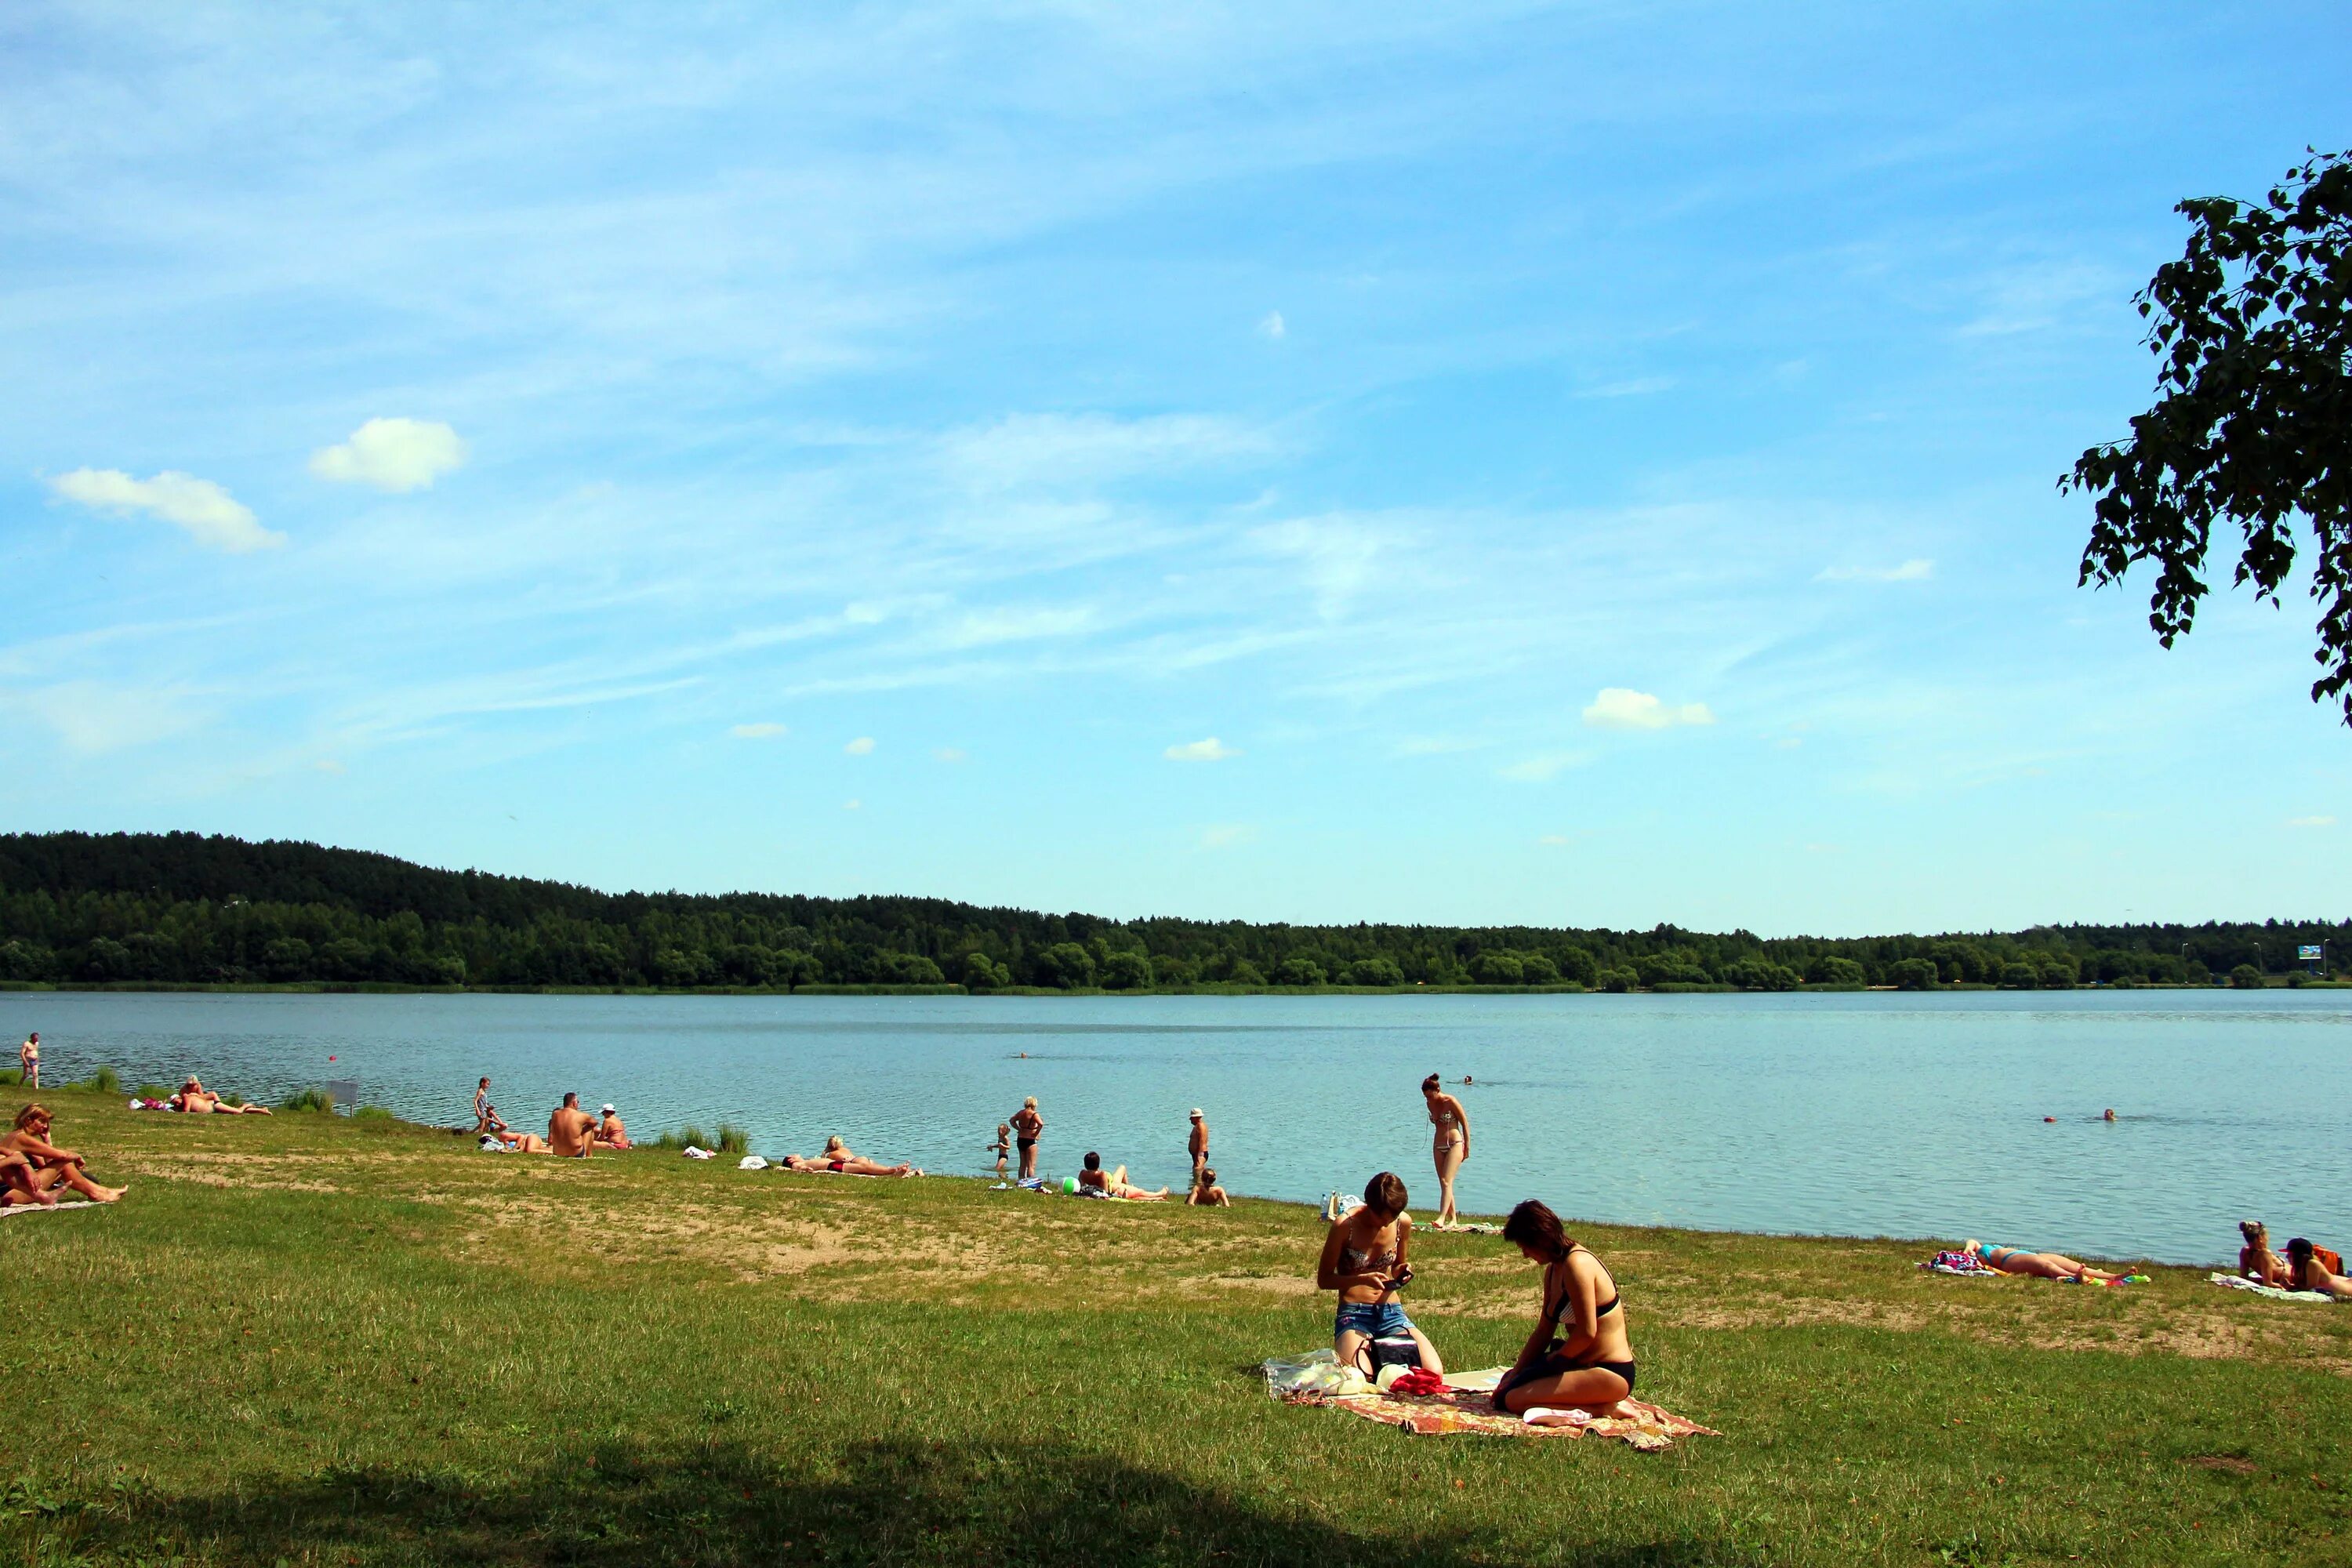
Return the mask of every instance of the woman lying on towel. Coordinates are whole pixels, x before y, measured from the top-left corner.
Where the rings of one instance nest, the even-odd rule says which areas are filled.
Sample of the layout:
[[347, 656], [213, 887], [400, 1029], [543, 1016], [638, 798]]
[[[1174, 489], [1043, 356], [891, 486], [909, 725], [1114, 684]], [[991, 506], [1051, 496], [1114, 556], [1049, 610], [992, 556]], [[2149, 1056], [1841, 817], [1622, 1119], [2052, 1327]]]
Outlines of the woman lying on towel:
[[2124, 1278], [2053, 1252], [2035, 1252], [1970, 1239], [1964, 1242], [1963, 1251], [1975, 1256], [1987, 1266], [2001, 1272], [2088, 1284], [2112, 1285]]
[[1621, 1297], [1612, 1279], [1591, 1250], [1567, 1237], [1558, 1215], [1540, 1201], [1518, 1203], [1503, 1226], [1503, 1235], [1528, 1260], [1544, 1265], [1541, 1316], [1515, 1363], [1499, 1383], [1493, 1396], [1496, 1411], [1523, 1414], [1534, 1407], [1576, 1407], [1602, 1415], [1633, 1393], [1636, 1371]]
[[2290, 1238], [2286, 1250], [2289, 1266], [2289, 1285], [2292, 1289], [2321, 1292], [2340, 1300], [2352, 1300], [2352, 1278], [2333, 1272], [2325, 1262], [2315, 1257], [2314, 1244], [2305, 1237]]
[[1331, 1223], [1318, 1265], [1317, 1288], [1339, 1293], [1334, 1329], [1334, 1351], [1339, 1362], [1375, 1377], [1381, 1353], [1375, 1343], [1410, 1339], [1423, 1368], [1443, 1376], [1443, 1363], [1432, 1342], [1406, 1316], [1397, 1294], [1412, 1275], [1407, 1258], [1412, 1221], [1404, 1213], [1408, 1194], [1402, 1178], [1383, 1171], [1370, 1179], [1364, 1191], [1364, 1203]]
[[908, 1163], [887, 1165], [856, 1153], [838, 1135], [829, 1137], [821, 1156], [812, 1161], [794, 1154], [787, 1154], [782, 1163], [790, 1170], [808, 1173], [832, 1173], [875, 1177], [901, 1177], [919, 1175], [924, 1173]]
[[11, 1131], [0, 1136], [0, 1153], [16, 1156], [28, 1165], [33, 1175], [49, 1177], [47, 1183], [34, 1182], [33, 1188], [46, 1192], [49, 1186], [62, 1185], [89, 1201], [113, 1203], [128, 1189], [101, 1186], [88, 1177], [84, 1157], [74, 1151], [48, 1142], [53, 1116], [42, 1104], [33, 1103], [23, 1106], [16, 1115]]
[[1103, 1172], [1098, 1152], [1090, 1151], [1085, 1155], [1077, 1180], [1081, 1194], [1090, 1191], [1109, 1198], [1131, 1201], [1161, 1201], [1169, 1195], [1169, 1189], [1164, 1186], [1155, 1191], [1136, 1186], [1129, 1181], [1127, 1168], [1123, 1163], [1109, 1173]]
[[195, 1075], [190, 1075], [171, 1102], [175, 1109], [187, 1113], [250, 1114], [271, 1115], [268, 1108], [254, 1104], [232, 1105], [204, 1088]]

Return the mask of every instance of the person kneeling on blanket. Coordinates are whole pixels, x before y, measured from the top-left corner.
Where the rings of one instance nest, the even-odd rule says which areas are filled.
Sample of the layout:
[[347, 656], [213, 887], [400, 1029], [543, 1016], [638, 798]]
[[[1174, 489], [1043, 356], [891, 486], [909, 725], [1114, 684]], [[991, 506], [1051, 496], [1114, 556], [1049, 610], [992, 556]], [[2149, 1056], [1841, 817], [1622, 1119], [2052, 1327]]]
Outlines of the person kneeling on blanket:
[[1581, 1408], [1604, 1415], [1633, 1393], [1636, 1369], [1620, 1295], [1612, 1278], [1590, 1250], [1567, 1237], [1559, 1217], [1542, 1202], [1528, 1199], [1514, 1208], [1502, 1231], [1528, 1260], [1544, 1265], [1541, 1316], [1518, 1358], [1496, 1388], [1492, 1400], [1497, 1412], [1523, 1414], [1533, 1407]]
[[1404, 1214], [1408, 1195], [1402, 1180], [1384, 1171], [1367, 1183], [1363, 1205], [1331, 1223], [1318, 1267], [1317, 1289], [1339, 1291], [1333, 1351], [1341, 1365], [1352, 1365], [1375, 1381], [1384, 1364], [1418, 1365], [1441, 1377], [1444, 1368], [1433, 1344], [1405, 1314], [1396, 1294], [1412, 1276], [1407, 1257], [1412, 1221]]

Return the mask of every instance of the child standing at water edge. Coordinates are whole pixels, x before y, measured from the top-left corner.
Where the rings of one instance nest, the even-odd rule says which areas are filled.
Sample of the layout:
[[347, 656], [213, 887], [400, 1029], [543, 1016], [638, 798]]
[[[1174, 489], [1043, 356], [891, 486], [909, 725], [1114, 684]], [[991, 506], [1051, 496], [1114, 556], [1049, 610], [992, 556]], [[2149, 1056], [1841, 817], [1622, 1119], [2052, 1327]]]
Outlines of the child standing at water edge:
[[993, 1152], [995, 1173], [999, 1186], [1004, 1184], [1007, 1172], [1007, 1162], [1011, 1148], [1011, 1131], [1009, 1123], [1001, 1123], [996, 1131], [996, 1140], [992, 1145], [986, 1146], [986, 1152]]

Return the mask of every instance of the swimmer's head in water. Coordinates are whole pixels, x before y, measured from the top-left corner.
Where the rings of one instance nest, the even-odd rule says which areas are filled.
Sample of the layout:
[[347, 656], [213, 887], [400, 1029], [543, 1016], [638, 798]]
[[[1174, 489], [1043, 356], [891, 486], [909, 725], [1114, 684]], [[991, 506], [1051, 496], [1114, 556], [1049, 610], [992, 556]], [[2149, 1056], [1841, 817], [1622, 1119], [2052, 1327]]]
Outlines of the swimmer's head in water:
[[1369, 1181], [1363, 1194], [1364, 1203], [1378, 1213], [1393, 1216], [1404, 1211], [1408, 1199], [1406, 1186], [1401, 1178], [1392, 1173], [1384, 1171], [1378, 1173]]
[[1083, 1165], [1086, 1170], [1097, 1172], [1100, 1168], [1100, 1159], [1097, 1152], [1088, 1151], [1084, 1157]]

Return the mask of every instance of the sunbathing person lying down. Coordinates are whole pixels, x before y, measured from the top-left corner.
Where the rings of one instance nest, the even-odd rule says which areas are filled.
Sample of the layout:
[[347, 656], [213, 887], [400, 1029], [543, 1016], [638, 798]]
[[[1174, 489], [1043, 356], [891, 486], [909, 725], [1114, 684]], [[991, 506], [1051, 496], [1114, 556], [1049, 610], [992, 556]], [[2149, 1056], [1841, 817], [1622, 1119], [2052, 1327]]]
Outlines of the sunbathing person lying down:
[[876, 1177], [902, 1177], [922, 1175], [922, 1172], [909, 1163], [888, 1165], [856, 1153], [838, 1135], [828, 1138], [824, 1152], [816, 1159], [809, 1160], [790, 1153], [781, 1162], [787, 1169], [806, 1173], [833, 1173]]
[[1160, 1201], [1169, 1196], [1169, 1189], [1164, 1186], [1154, 1192], [1129, 1183], [1127, 1168], [1123, 1163], [1107, 1174], [1102, 1169], [1098, 1152], [1089, 1152], [1084, 1156], [1083, 1168], [1077, 1177], [1080, 1190], [1095, 1190], [1108, 1197], [1130, 1201]]
[[231, 1105], [204, 1087], [194, 1075], [189, 1075], [178, 1093], [169, 1102], [175, 1110], [193, 1114], [273, 1114], [268, 1109], [256, 1104]]
[[2031, 1251], [1970, 1239], [1965, 1241], [1963, 1249], [1996, 1271], [2082, 1283], [2113, 1284], [2123, 1278], [2056, 1253]]
[[479, 1148], [485, 1152], [511, 1152], [530, 1153], [553, 1153], [552, 1146], [544, 1138], [530, 1132], [516, 1132], [509, 1131], [482, 1133]]
[[12, 1130], [0, 1137], [0, 1152], [22, 1159], [36, 1175], [53, 1178], [47, 1184], [36, 1181], [33, 1188], [45, 1192], [48, 1186], [61, 1185], [91, 1201], [109, 1204], [121, 1198], [128, 1187], [105, 1187], [94, 1182], [87, 1173], [85, 1159], [79, 1152], [49, 1142], [52, 1114], [39, 1102], [23, 1106], [15, 1117]]
[[2291, 1288], [2299, 1290], [2319, 1291], [2340, 1300], [2352, 1300], [2352, 1278], [2332, 1272], [2315, 1254], [2314, 1244], [2305, 1237], [2290, 1238], [2286, 1250], [2289, 1265]]

